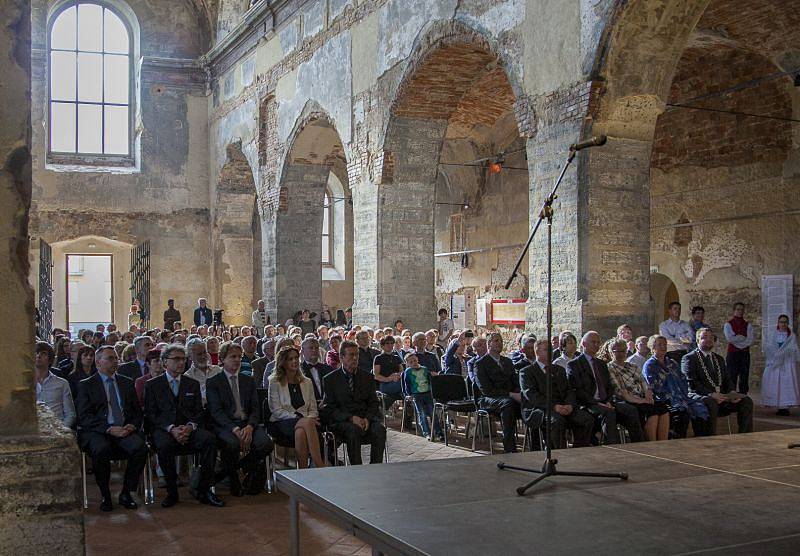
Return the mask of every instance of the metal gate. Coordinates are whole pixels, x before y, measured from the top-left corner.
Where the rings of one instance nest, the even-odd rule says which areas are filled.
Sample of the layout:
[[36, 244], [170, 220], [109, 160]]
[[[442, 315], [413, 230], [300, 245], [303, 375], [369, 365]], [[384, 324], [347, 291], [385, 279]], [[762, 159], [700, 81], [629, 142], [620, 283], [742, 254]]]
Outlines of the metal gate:
[[141, 326], [145, 328], [149, 328], [150, 320], [150, 244], [149, 240], [138, 245], [131, 250], [131, 266], [130, 270], [131, 278], [131, 303], [138, 301], [140, 309]]
[[45, 241], [40, 239], [39, 250], [39, 292], [37, 312], [36, 316], [37, 322], [37, 334], [39, 338], [46, 341], [50, 341], [50, 337], [52, 330], [52, 319], [53, 309], [52, 296], [53, 292], [52, 285], [52, 271], [53, 267], [51, 246]]

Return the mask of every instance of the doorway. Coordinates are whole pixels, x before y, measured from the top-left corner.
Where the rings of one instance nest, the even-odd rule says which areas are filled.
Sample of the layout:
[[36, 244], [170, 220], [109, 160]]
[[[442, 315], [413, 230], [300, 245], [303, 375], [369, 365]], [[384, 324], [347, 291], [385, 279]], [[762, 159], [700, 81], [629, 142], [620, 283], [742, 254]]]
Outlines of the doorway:
[[650, 281], [650, 295], [654, 305], [654, 330], [658, 330], [658, 325], [669, 317], [669, 304], [673, 302], [680, 302], [679, 294], [674, 281], [664, 274], [658, 273], [652, 273]]
[[112, 255], [82, 254], [66, 254], [66, 289], [67, 325], [74, 338], [79, 330], [84, 329], [95, 330], [98, 323], [106, 325], [113, 322], [113, 290], [112, 286], [113, 264]]

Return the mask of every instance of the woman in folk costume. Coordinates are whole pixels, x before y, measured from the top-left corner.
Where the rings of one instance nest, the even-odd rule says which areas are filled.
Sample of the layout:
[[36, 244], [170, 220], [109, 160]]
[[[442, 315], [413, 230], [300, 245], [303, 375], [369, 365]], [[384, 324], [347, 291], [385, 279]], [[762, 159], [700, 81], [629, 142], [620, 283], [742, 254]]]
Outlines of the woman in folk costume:
[[767, 335], [763, 343], [763, 347], [766, 358], [766, 366], [762, 379], [762, 404], [766, 407], [774, 407], [778, 408], [777, 415], [789, 416], [789, 408], [800, 405], [800, 380], [798, 376], [798, 362], [800, 358], [796, 337], [789, 327], [789, 317], [785, 315], [779, 315], [777, 329]]

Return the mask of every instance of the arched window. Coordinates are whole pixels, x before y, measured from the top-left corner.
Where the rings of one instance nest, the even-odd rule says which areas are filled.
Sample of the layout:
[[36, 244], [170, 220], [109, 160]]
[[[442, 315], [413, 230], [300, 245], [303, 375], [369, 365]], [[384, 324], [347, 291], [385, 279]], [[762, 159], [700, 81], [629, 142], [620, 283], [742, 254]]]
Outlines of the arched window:
[[333, 201], [330, 189], [326, 187], [323, 199], [323, 214], [322, 237], [322, 262], [323, 266], [333, 266], [333, 254], [334, 250], [333, 241]]
[[135, 87], [133, 66], [134, 44], [131, 27], [119, 12], [104, 3], [76, 1], [67, 3], [54, 13], [49, 30], [49, 142], [48, 157], [50, 162], [61, 163], [122, 166], [134, 164], [133, 105]]

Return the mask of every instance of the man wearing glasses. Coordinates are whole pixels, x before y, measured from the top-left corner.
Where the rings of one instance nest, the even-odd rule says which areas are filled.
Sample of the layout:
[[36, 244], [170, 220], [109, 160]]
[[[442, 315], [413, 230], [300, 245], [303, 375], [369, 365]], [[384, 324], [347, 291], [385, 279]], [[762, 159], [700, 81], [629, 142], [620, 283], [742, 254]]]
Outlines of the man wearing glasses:
[[225, 504], [211, 491], [216, 457], [215, 437], [212, 433], [202, 428], [203, 416], [203, 403], [199, 382], [183, 374], [185, 369], [186, 353], [182, 345], [172, 344], [162, 349], [161, 360], [166, 372], [147, 382], [145, 388], [145, 414], [167, 485], [167, 496], [162, 502], [163, 508], [174, 506], [179, 500], [175, 456], [181, 454], [199, 453], [201, 471], [195, 494], [200, 503], [222, 508]]

